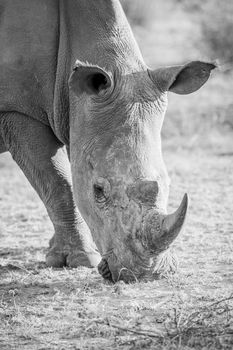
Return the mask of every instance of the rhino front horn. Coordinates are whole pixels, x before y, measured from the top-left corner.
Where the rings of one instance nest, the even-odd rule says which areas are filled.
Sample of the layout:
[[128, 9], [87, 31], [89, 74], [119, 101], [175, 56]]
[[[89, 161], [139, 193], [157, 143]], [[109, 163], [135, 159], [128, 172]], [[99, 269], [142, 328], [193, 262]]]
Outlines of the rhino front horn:
[[152, 251], [156, 252], [163, 251], [169, 247], [169, 246], [177, 236], [181, 230], [184, 223], [187, 211], [188, 205], [188, 198], [187, 194], [185, 194], [179, 207], [174, 213], [167, 215], [161, 215], [155, 212], [150, 212], [146, 218], [144, 222], [143, 239], [145, 245]]
[[168, 247], [177, 236], [181, 230], [183, 226], [186, 217], [188, 206], [188, 196], [189, 195], [185, 194], [179, 207], [174, 213], [167, 215], [162, 219], [161, 230], [161, 242], [164, 246]]

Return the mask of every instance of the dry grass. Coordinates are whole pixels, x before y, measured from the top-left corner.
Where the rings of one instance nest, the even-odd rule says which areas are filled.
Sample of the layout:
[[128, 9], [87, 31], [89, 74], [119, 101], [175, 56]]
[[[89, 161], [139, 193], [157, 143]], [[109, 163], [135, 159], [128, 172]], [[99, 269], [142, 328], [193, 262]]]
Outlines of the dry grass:
[[[180, 349], [184, 350], [199, 349], [233, 349], [233, 298], [232, 294], [233, 272], [233, 225], [232, 212], [233, 174], [232, 111], [232, 75], [225, 76], [217, 71], [206, 86], [197, 93], [186, 97], [170, 95], [170, 104], [163, 131], [164, 156], [172, 182], [169, 211], [176, 208], [184, 192], [189, 192], [191, 202], [185, 231], [179, 236], [173, 248], [179, 260], [178, 272], [156, 281], [126, 285], [120, 282], [115, 285], [104, 282], [95, 269], [48, 269], [43, 263], [49, 239], [53, 232], [44, 207], [23, 176], [7, 154], [0, 156], [0, 350], [23, 349], [28, 350], [41, 349], [157, 349], [161, 350]], [[201, 55], [191, 39], [197, 25], [174, 2], [157, 0], [155, 19], [143, 28], [136, 26], [135, 31], [147, 61], [152, 66], [182, 62]]]
[[[55, 271], [48, 269], [25, 271], [11, 271], [7, 269], [2, 275], [0, 289], [1, 293], [0, 312], [1, 327], [0, 332], [0, 339], [1, 349], [115, 349], [119, 348], [128, 349], [193, 349], [231, 349], [233, 344], [233, 296], [228, 294], [229, 290], [225, 292], [226, 297], [204, 295], [199, 286], [196, 292], [185, 292], [190, 288], [197, 288], [197, 282], [186, 276], [178, 275], [170, 279], [146, 283], [137, 283], [133, 285], [126, 285], [119, 283], [115, 286], [104, 283], [96, 273], [84, 269]], [[209, 287], [214, 287], [214, 279]]]
[[[170, 204], [169, 210], [173, 210], [177, 205], [184, 191], [187, 191], [192, 199], [185, 231], [180, 236], [173, 247], [179, 260], [179, 265], [177, 273], [156, 281], [126, 285], [122, 282], [112, 285], [103, 281], [95, 269], [55, 269], [46, 268], [43, 261], [49, 238], [52, 233], [51, 226], [38, 198], [7, 154], [0, 158], [1, 237], [0, 268], [0, 349], [7, 349], [142, 349], [231, 349], [233, 344], [232, 282], [233, 248], [232, 193], [233, 188], [232, 177], [233, 168], [232, 155], [227, 154], [223, 157], [208, 149], [201, 152], [196, 149], [196, 153], [181, 149], [175, 153], [168, 147], [165, 152], [165, 156], [172, 182]], [[19, 191], [14, 190], [20, 185]]]

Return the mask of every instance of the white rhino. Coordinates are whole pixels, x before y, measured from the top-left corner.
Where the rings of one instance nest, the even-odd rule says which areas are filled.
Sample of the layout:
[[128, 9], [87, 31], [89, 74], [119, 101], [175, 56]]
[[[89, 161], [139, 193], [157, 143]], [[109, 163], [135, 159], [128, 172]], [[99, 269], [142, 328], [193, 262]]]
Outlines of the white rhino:
[[100, 274], [115, 281], [120, 278], [129, 282], [131, 273], [137, 279], [152, 274], [157, 261], [181, 230], [187, 210], [187, 194], [174, 214], [167, 215], [166, 210], [169, 188], [169, 180], [162, 157], [160, 134], [167, 103], [167, 92], [189, 94], [200, 88], [207, 80], [215, 64], [196, 61], [183, 65], [152, 70], [145, 64], [120, 4], [118, 0], [0, 0], [0, 152], [9, 151], [43, 201], [55, 230], [46, 259], [48, 266], [99, 266]]

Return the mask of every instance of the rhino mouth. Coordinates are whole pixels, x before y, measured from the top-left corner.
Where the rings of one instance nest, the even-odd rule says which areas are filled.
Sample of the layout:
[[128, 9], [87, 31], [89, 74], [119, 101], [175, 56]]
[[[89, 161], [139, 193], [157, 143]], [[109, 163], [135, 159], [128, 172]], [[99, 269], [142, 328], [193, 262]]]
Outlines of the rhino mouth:
[[98, 266], [98, 270], [102, 277], [107, 280], [113, 283], [115, 283], [121, 280], [122, 280], [127, 283], [129, 283], [138, 282], [139, 278], [139, 274], [126, 267], [122, 266], [117, 272], [113, 274], [110, 270], [108, 262], [106, 259], [102, 259]]
[[135, 283], [140, 281], [141, 280], [156, 279], [159, 275], [155, 272], [154, 274], [154, 269], [152, 268], [146, 268], [140, 267], [140, 271], [136, 271], [122, 265], [120, 268], [112, 272], [111, 271], [107, 260], [103, 258], [99, 264], [98, 266], [98, 270], [100, 274], [104, 279], [110, 281], [108, 282], [116, 283], [123, 280], [126, 283]]
[[[134, 245], [133, 242], [134, 240], [131, 236], [131, 245], [127, 246], [133, 255], [133, 259], [130, 265], [133, 265], [133, 270], [125, 266], [117, 257], [112, 248], [108, 253], [104, 255], [98, 267], [99, 273], [106, 279], [113, 282], [123, 280], [127, 283], [136, 281], [153, 276], [154, 280], [159, 275], [157, 265], [160, 258], [165, 253], [182, 228], [185, 220], [188, 206], [188, 198], [186, 193], [179, 207], [173, 214], [165, 215], [159, 215], [156, 211], [152, 211], [147, 214], [145, 222], [142, 223], [141, 243], [144, 249], [144, 256], [143, 257], [133, 249]], [[165, 270], [170, 271], [169, 260], [164, 260], [167, 266]]]
[[[107, 280], [111, 282], [115, 283], [121, 280], [122, 280], [127, 283], [130, 283], [137, 282], [143, 278], [144, 279], [149, 276], [152, 277], [153, 275], [154, 268], [155, 264], [145, 267], [147, 266], [138, 265], [137, 268], [133, 269], [126, 266], [122, 263], [118, 263], [116, 267], [112, 265], [111, 256], [109, 256], [102, 258], [102, 259], [98, 266], [98, 270], [102, 277]], [[116, 260], [115, 258], [114, 261]]]
[[117, 283], [118, 281], [122, 280], [126, 283], [134, 283], [138, 282], [142, 280], [146, 282], [147, 281], [152, 281], [160, 278], [169, 274], [173, 274], [177, 271], [178, 263], [177, 257], [168, 249], [168, 250], [159, 255], [155, 260], [153, 266], [147, 268], [141, 267], [140, 271], [135, 271], [122, 265], [122, 267], [114, 273], [111, 272], [107, 259], [103, 258], [98, 266], [98, 270], [101, 276], [106, 280], [113, 283]]

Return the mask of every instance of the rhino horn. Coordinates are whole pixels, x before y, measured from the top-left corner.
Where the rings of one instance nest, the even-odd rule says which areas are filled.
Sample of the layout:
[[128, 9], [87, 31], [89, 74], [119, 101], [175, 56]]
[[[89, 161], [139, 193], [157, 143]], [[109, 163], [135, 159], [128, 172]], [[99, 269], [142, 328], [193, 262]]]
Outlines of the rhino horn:
[[161, 232], [162, 234], [161, 239], [162, 243], [167, 246], [171, 244], [172, 242], [177, 236], [181, 230], [183, 226], [186, 217], [188, 206], [188, 196], [189, 195], [185, 194], [179, 207], [174, 213], [164, 216], [163, 221], [162, 219]]
[[188, 205], [188, 198], [187, 194], [185, 194], [179, 207], [174, 213], [167, 215], [161, 215], [157, 213], [153, 212], [150, 213], [145, 221], [143, 238], [146, 245], [151, 251], [157, 252], [162, 251], [168, 248], [171, 243], [172, 243], [179, 233], [184, 223], [187, 211]]

